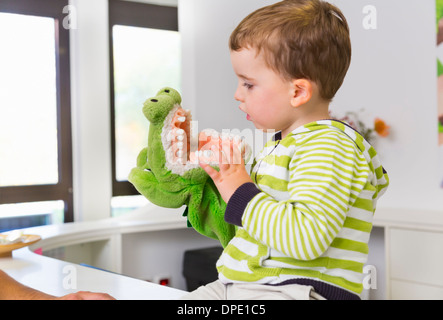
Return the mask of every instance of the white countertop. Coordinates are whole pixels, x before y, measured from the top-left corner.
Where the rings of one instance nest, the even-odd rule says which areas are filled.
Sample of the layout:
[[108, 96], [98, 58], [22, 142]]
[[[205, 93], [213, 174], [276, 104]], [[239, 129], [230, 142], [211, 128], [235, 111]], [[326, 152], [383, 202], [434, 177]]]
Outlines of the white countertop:
[[427, 231], [443, 232], [443, 210], [431, 210], [411, 208], [378, 208], [375, 213], [373, 225], [376, 227], [393, 228], [402, 228]]
[[[120, 217], [95, 221], [71, 223], [30, 228], [23, 231], [27, 234], [36, 234], [41, 236], [42, 240], [31, 246], [15, 250], [12, 258], [0, 258], [0, 268], [18, 281], [28, 286], [52, 295], [60, 296], [79, 291], [86, 291], [107, 293], [117, 299], [130, 300], [166, 300], [179, 299], [187, 292], [167, 287], [161, 286], [141, 280], [118, 274], [119, 266], [117, 262], [114, 266], [116, 273], [104, 271], [43, 256], [32, 252], [39, 247], [48, 250], [64, 246], [103, 240], [110, 240], [116, 252], [120, 250], [118, 237], [125, 234], [186, 228], [186, 219], [181, 215], [184, 209], [165, 209], [150, 205]], [[376, 212], [374, 226], [385, 227], [402, 227], [435, 231], [443, 231], [443, 214], [436, 212], [396, 209], [381, 209]], [[116, 253], [116, 258], [110, 261], [117, 261], [122, 258]]]
[[27, 247], [14, 251], [12, 258], [0, 258], [0, 268], [12, 277], [23, 284], [51, 295], [60, 296], [79, 291], [86, 291], [107, 293], [115, 298], [119, 300], [169, 300], [178, 299], [186, 293], [183, 291], [158, 285], [109, 272], [99, 270], [70, 263], [46, 257], [32, 253]]
[[178, 299], [187, 292], [155, 284], [114, 273], [83, 266], [43, 256], [32, 252], [37, 248], [51, 249], [64, 245], [105, 238], [117, 234], [186, 228], [186, 219], [181, 217], [180, 210], [160, 209], [156, 207], [154, 211], [149, 209], [137, 210], [127, 216], [120, 218], [113, 218], [100, 221], [73, 223], [30, 228], [23, 231], [27, 234], [39, 234], [43, 239], [33, 245], [13, 251], [13, 257], [5, 258], [0, 258], [0, 269], [18, 281], [30, 287], [55, 296], [62, 296], [73, 292], [82, 291], [100, 292], [107, 293], [117, 299], [130, 300], [166, 300]]

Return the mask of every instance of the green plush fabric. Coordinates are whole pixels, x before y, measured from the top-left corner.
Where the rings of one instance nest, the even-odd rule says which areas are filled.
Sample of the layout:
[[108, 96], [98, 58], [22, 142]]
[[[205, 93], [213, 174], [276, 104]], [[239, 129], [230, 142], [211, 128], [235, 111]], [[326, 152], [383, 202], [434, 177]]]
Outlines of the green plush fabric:
[[172, 172], [167, 166], [167, 158], [162, 140], [162, 136], [168, 116], [176, 106], [181, 104], [181, 96], [177, 91], [171, 88], [162, 88], [156, 96], [144, 102], [143, 113], [150, 123], [148, 142], [148, 147], [143, 149], [137, 157], [137, 166], [131, 170], [128, 180], [134, 185], [137, 190], [151, 202], [161, 207], [176, 208], [188, 206], [184, 214], [187, 218], [188, 222], [196, 231], [208, 237], [219, 240], [222, 246], [226, 246], [235, 234], [235, 227], [225, 222], [224, 217], [226, 206], [212, 180], [203, 169], [197, 166], [178, 174]]

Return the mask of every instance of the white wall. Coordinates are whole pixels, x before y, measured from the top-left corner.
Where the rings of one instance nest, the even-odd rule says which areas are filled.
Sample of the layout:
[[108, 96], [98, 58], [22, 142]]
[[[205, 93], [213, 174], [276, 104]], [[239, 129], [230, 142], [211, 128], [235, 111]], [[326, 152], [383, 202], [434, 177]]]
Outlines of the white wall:
[[237, 128], [254, 128], [246, 119], [245, 114], [238, 109], [238, 104], [233, 98], [237, 82], [231, 66], [228, 42], [230, 34], [236, 26], [253, 8], [257, 8], [276, 1], [262, 0], [243, 0], [239, 1], [231, 0], [224, 1], [184, 0], [179, 0], [179, 28], [182, 36], [183, 46], [183, 79], [182, 83], [183, 103], [195, 107], [194, 117], [199, 123], [199, 129], [212, 128], [217, 130]]
[[392, 134], [386, 139], [379, 139], [376, 147], [390, 176], [391, 183], [387, 193], [380, 201], [379, 206], [399, 208], [443, 211], [443, 189], [438, 188], [443, 178], [443, 165], [442, 148], [438, 149], [437, 120], [436, 32], [435, 19], [435, 1], [403, 0], [392, 0], [388, 1], [376, 0], [370, 2], [377, 10], [377, 30], [365, 30], [362, 26], [362, 8], [369, 2], [360, 0], [355, 1], [336, 0], [337, 5], [342, 8], [350, 23], [353, 46], [353, 61], [346, 81], [333, 105], [345, 110], [364, 108], [371, 118], [378, 116], [386, 120], [392, 127]]
[[[76, 29], [70, 29], [71, 61], [72, 119], [73, 123], [73, 159], [74, 181], [74, 201], [75, 221], [86, 221], [107, 218], [111, 215], [112, 181], [110, 110], [109, 37], [108, 0], [70, 0], [70, 4], [75, 7]], [[136, 0], [140, 2], [173, 6], [177, 6], [177, 0]]]
[[74, 201], [75, 221], [84, 221], [110, 217], [110, 203], [112, 195], [110, 113], [109, 56], [108, 25], [108, 0], [71, 0], [71, 4], [75, 6], [77, 17], [77, 29], [70, 29], [71, 43], [71, 74], [72, 90], [73, 146], [74, 194]]
[[[443, 192], [439, 185], [443, 177], [439, 155], [436, 131], [436, 66], [434, 1], [406, 0], [375, 0], [370, 3], [377, 8], [377, 30], [365, 30], [362, 25], [364, 15], [361, 10], [369, 3], [363, 0], [334, 0], [349, 20], [353, 45], [353, 59], [347, 78], [332, 105], [334, 112], [363, 109], [368, 119], [379, 116], [386, 120], [392, 127], [392, 135], [386, 139], [379, 139], [376, 146], [390, 175], [391, 187], [379, 203], [379, 207], [414, 208], [443, 211]], [[76, 219], [89, 220], [110, 216], [111, 185], [109, 84], [107, 0], [72, 0], [78, 11], [78, 29], [71, 30], [72, 44], [73, 123]], [[231, 32], [244, 16], [256, 8], [275, 2], [274, 0], [225, 0], [221, 1], [189, 0], [179, 0], [180, 29], [183, 39], [183, 104], [194, 111], [194, 118], [199, 120], [199, 129], [210, 127], [220, 130], [227, 128], [253, 128], [238, 108], [238, 104], [233, 98], [236, 82], [229, 60], [228, 39]]]
[[[375, 145], [390, 176], [391, 186], [379, 203], [379, 207], [437, 210], [443, 212], [443, 189], [438, 188], [443, 177], [443, 163], [439, 162], [439, 150], [437, 146], [437, 117], [435, 19], [434, 1], [410, 0], [374, 0], [369, 3], [377, 9], [377, 30], [365, 30], [362, 23], [365, 16], [363, 9], [369, 2], [365, 0], [336, 0], [332, 2], [342, 9], [350, 24], [353, 49], [353, 59], [346, 81], [331, 105], [335, 113], [364, 109], [363, 115], [370, 122], [375, 117], [381, 117], [392, 127], [391, 134], [388, 138], [378, 140]], [[199, 121], [199, 127], [212, 127], [218, 130], [226, 128], [251, 128], [251, 124], [246, 121], [243, 113], [238, 110], [238, 104], [233, 98], [236, 83], [236, 79], [230, 65], [228, 43], [229, 35], [242, 18], [257, 8], [278, 1], [236, 0], [210, 1], [203, 0], [179, 0], [180, 28], [184, 40], [183, 51], [185, 78], [183, 89], [184, 102], [192, 104], [196, 109], [196, 117]]]

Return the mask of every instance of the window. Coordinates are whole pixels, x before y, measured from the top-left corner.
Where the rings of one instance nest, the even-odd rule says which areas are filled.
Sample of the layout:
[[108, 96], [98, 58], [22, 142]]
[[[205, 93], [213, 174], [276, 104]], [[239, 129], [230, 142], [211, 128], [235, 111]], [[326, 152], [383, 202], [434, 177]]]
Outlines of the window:
[[0, 230], [4, 230], [48, 223], [73, 221], [72, 168], [70, 100], [69, 43], [69, 30], [64, 29], [62, 21], [66, 16], [63, 12], [63, 8], [68, 5], [68, 1], [50, 0], [37, 1], [33, 0], [0, 0], [0, 100]]
[[141, 149], [147, 146], [149, 123], [142, 113], [143, 102], [153, 96], [164, 86], [169, 86], [181, 90], [181, 62], [180, 35], [178, 31], [177, 8], [124, 1], [110, 0], [109, 5], [110, 15], [111, 93], [111, 108], [113, 187], [113, 196], [118, 197], [139, 194], [127, 180], [130, 170], [136, 165], [136, 158]]

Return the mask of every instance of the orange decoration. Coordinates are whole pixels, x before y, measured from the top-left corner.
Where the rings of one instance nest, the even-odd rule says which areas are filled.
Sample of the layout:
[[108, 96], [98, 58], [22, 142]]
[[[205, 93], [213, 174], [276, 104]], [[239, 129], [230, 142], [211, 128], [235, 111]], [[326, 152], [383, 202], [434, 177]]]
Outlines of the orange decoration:
[[375, 118], [374, 123], [374, 131], [379, 135], [382, 137], [387, 137], [389, 134], [390, 125], [389, 127], [383, 120], [379, 118]]

